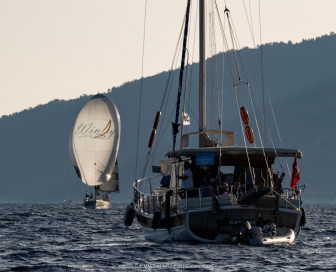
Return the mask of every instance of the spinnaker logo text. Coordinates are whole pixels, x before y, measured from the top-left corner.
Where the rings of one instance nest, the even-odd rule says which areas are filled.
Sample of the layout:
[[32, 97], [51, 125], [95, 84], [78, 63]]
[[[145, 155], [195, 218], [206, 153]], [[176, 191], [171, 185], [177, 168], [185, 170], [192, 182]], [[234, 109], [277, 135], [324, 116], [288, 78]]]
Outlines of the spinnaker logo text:
[[111, 130], [111, 120], [109, 120], [107, 124], [104, 126], [100, 126], [100, 128], [95, 124], [92, 122], [84, 123], [80, 123], [76, 128], [75, 134], [73, 135], [80, 137], [86, 137], [104, 139], [109, 139], [115, 134], [115, 130]]

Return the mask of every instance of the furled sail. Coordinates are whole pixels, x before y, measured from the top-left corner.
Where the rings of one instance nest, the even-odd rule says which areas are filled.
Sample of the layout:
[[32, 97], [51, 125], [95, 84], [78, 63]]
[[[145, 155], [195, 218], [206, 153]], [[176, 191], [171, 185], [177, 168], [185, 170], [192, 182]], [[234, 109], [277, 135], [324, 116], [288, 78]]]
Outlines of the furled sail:
[[120, 118], [119, 113], [115, 105], [107, 98], [101, 94], [97, 94], [91, 98], [78, 114], [70, 139], [70, 156], [77, 174], [85, 184], [92, 186], [103, 185], [107, 187], [105, 191], [118, 191], [118, 170], [117, 166], [115, 167], [119, 147], [120, 135]]

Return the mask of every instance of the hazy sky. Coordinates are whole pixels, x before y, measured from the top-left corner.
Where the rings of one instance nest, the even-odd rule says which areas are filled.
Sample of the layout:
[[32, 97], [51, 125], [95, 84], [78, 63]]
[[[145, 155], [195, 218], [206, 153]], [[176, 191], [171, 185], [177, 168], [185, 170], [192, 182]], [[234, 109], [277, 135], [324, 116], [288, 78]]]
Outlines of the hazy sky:
[[[67, 99], [76, 98], [83, 94], [93, 94], [141, 77], [142, 44], [145, 0], [0, 0], [0, 90], [1, 94], [0, 107], [0, 116], [5, 115], [57, 99]], [[303, 39], [316, 37], [336, 31], [336, 0], [260, 0], [261, 12], [262, 43], [281, 41], [299, 42]], [[186, 0], [148, 0], [144, 71], [145, 77], [169, 69], [186, 7]], [[258, 0], [225, 0], [231, 12], [241, 45], [253, 46], [243, 2], [250, 14], [250, 3], [256, 42], [260, 43], [259, 28]], [[224, 4], [219, 4], [220, 8], [224, 8]], [[217, 0], [218, 4], [225, 1]]]

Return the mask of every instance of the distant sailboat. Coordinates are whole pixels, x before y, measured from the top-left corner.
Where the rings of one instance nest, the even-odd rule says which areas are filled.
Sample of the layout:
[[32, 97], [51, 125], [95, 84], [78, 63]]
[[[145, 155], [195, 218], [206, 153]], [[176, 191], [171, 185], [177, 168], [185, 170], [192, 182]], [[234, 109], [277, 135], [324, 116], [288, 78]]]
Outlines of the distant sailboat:
[[86, 193], [84, 201], [84, 207], [102, 209], [109, 208], [109, 193], [119, 191], [119, 185], [117, 159], [117, 155], [119, 147], [120, 137], [120, 118], [119, 113], [115, 105], [107, 98], [101, 94], [97, 94], [91, 98], [78, 114], [73, 130], [70, 137], [70, 154], [76, 173], [83, 183], [95, 187], [95, 195]]

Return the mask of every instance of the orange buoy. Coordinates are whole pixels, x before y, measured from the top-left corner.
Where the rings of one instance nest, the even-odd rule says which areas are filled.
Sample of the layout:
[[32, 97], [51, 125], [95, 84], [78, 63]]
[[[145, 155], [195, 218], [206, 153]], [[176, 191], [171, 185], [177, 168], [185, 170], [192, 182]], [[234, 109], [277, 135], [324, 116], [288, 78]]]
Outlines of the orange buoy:
[[240, 112], [241, 118], [244, 124], [244, 125], [248, 125], [249, 123], [249, 117], [248, 112], [246, 108], [242, 106], [241, 108], [240, 106]]
[[246, 137], [250, 144], [253, 144], [254, 142], [254, 135], [253, 131], [251, 127], [247, 125], [245, 128]]

